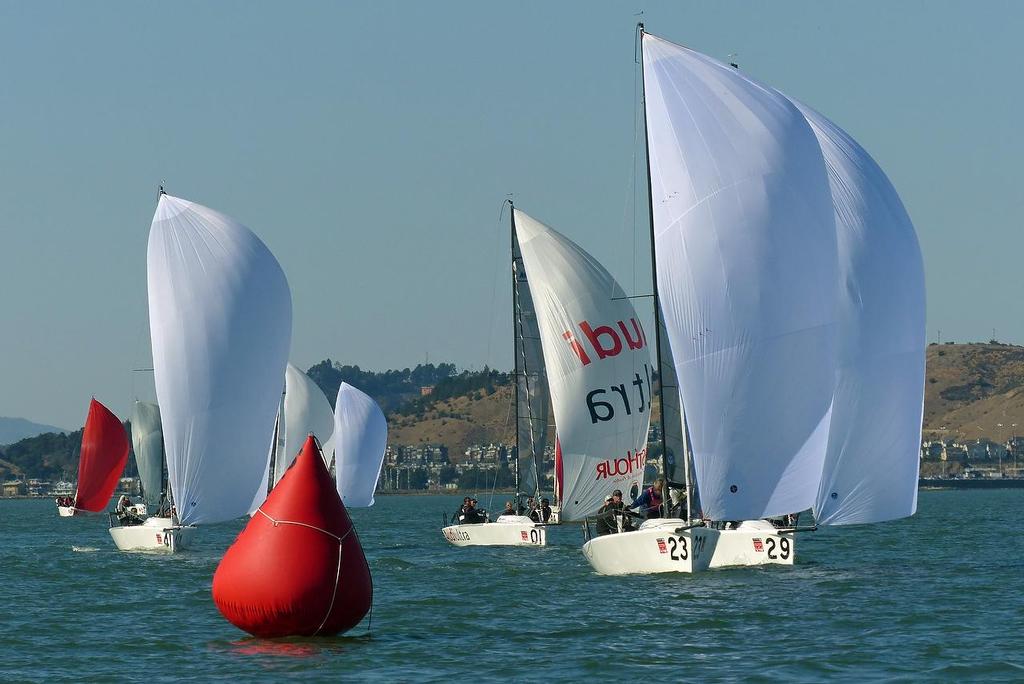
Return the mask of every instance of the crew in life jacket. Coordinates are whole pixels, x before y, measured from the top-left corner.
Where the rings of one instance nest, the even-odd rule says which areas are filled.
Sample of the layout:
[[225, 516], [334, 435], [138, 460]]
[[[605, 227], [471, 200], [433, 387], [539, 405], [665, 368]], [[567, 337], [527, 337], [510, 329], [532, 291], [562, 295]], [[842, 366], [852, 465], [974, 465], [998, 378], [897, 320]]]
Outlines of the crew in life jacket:
[[651, 486], [644, 490], [629, 506], [630, 509], [639, 509], [639, 513], [648, 519], [661, 517], [660, 508], [662, 504], [662, 496], [665, 482], [663, 478], [657, 478]]
[[119, 498], [115, 508], [115, 513], [121, 524], [125, 526], [141, 524], [141, 520], [135, 512], [131, 498], [123, 493]]

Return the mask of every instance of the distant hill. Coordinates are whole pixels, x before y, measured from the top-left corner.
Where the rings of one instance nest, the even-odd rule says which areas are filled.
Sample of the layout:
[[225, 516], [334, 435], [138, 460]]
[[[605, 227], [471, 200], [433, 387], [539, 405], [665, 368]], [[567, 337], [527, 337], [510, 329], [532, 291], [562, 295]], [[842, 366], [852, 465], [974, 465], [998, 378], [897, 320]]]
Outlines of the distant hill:
[[66, 433], [70, 431], [54, 426], [35, 423], [22, 418], [0, 417], [0, 445], [12, 444], [26, 438], [45, 433]]
[[1014, 435], [1024, 435], [1024, 347], [992, 342], [986, 344], [933, 344], [928, 347], [923, 435], [928, 439], [954, 438], [973, 439], [985, 437], [1001, 442]]
[[[371, 395], [386, 410], [390, 445], [444, 444], [456, 455], [471, 445], [514, 441], [511, 374], [485, 368], [481, 371], [458, 371], [453, 364], [423, 365], [410, 369], [376, 372], [324, 361], [310, 368], [309, 375], [319, 384], [333, 403], [340, 383], [346, 381]], [[927, 352], [924, 423], [924, 438], [929, 439], [986, 437], [999, 442], [1024, 433], [1024, 347], [998, 343], [929, 345]], [[65, 472], [74, 477], [82, 431], [71, 433], [49, 426], [39, 426], [20, 419], [0, 419], [0, 428], [12, 421], [33, 426], [33, 431], [50, 430], [58, 434], [39, 434], [0, 448], [0, 480], [10, 476], [57, 479]], [[651, 417], [658, 420], [657, 399]], [[131, 461], [127, 474], [135, 472]]]
[[70, 433], [45, 433], [24, 439], [14, 444], [0, 447], [0, 480], [11, 478], [37, 478], [55, 481], [65, 476], [73, 480], [77, 477], [79, 451], [81, 446], [82, 430]]

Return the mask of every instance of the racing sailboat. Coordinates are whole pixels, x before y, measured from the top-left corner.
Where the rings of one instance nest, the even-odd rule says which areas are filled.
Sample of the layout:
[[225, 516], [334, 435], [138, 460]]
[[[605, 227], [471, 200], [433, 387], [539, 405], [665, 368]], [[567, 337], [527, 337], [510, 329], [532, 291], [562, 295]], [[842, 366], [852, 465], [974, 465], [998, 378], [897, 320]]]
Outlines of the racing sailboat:
[[90, 404], [83, 432], [80, 453], [77, 489], [74, 497], [57, 498], [58, 516], [67, 517], [105, 511], [127, 462], [129, 447], [123, 424], [110, 410], [93, 398]]
[[374, 503], [374, 494], [380, 474], [387, 445], [387, 421], [380, 407], [369, 395], [343, 381], [339, 388], [335, 404], [333, 440], [335, 446], [335, 457], [334, 466], [336, 487], [346, 507], [371, 507]]
[[[638, 490], [643, 478], [650, 413], [651, 366], [646, 334], [631, 303], [617, 282], [599, 262], [568, 238], [514, 207], [511, 212], [516, 379], [520, 490], [536, 491], [536, 461], [543, 452], [548, 396], [558, 429], [556, 477], [562, 521], [578, 521], [596, 512], [613, 489]], [[523, 515], [501, 515], [495, 523], [450, 525], [442, 529], [447, 539], [455, 545], [546, 545], [546, 528]]]
[[[691, 435], [695, 477], [702, 507], [683, 518], [649, 520], [636, 531], [591, 539], [583, 548], [587, 559], [602, 574], [690, 572], [735, 565], [792, 564], [795, 556], [794, 527], [774, 525], [765, 519], [812, 509], [819, 524], [874, 522], [913, 514], [916, 507], [917, 445], [921, 425], [924, 370], [924, 287], [920, 253], [910, 220], [887, 178], [861, 147], [824, 117], [711, 58], [647, 34], [640, 25], [652, 243], [659, 334], [659, 357], [675, 371], [683, 436]], [[662, 390], [671, 397], [671, 374]]]
[[290, 345], [292, 312], [290, 291], [283, 271], [269, 249], [251, 230], [233, 219], [201, 205], [168, 195], [161, 191], [149, 238], [147, 259], [150, 320], [155, 385], [161, 415], [169, 484], [174, 497], [167, 546], [173, 552], [191, 533], [193, 526], [230, 520], [246, 514], [268, 467], [268, 452]]
[[[167, 533], [174, 525], [170, 512], [171, 502], [164, 475], [166, 468], [163, 444], [163, 435], [158, 404], [136, 401], [130, 417], [133, 448], [141, 485], [143, 503], [125, 506], [120, 500], [111, 517], [110, 535], [118, 549], [124, 551], [171, 551], [171, 538]], [[178, 531], [173, 550], [181, 550], [188, 546], [195, 531], [193, 526]]]
[[284, 391], [279, 400], [268, 466], [265, 470], [263, 480], [250, 507], [249, 514], [254, 514], [269, 493], [280, 480], [300, 452], [310, 432], [323, 440], [322, 455], [328, 467], [334, 451], [334, 412], [323, 390], [305, 373], [292, 363], [288, 363], [285, 372]]

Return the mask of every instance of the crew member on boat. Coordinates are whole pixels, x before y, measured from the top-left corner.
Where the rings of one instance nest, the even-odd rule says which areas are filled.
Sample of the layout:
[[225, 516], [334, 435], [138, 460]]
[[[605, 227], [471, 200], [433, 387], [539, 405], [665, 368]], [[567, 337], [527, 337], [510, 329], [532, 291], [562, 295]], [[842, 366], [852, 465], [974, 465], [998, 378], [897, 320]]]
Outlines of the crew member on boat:
[[486, 518], [484, 512], [476, 508], [477, 500], [467, 497], [467, 502], [463, 507], [459, 520], [459, 524], [476, 524], [486, 522]]
[[639, 513], [649, 519], [660, 517], [660, 510], [662, 503], [662, 496], [665, 482], [663, 478], [657, 478], [652, 485], [643, 491], [629, 506], [630, 509], [639, 509]]
[[541, 505], [536, 512], [538, 513], [537, 517], [530, 516], [536, 522], [542, 522], [547, 523], [550, 521], [552, 514], [552, 510], [550, 506], [550, 501], [546, 498], [541, 498]]
[[[627, 528], [628, 524], [628, 519], [624, 517], [625, 510], [625, 506], [622, 500], [622, 494], [621, 490], [615, 489], [612, 494], [606, 497], [604, 505], [599, 509], [596, 520], [597, 534], [601, 536], [618, 532]], [[620, 530], [620, 520], [622, 521]]]
[[504, 516], [513, 516], [518, 515], [513, 507], [512, 501], [507, 501], [505, 504], [505, 508], [499, 515], [499, 517]]
[[453, 516], [452, 519], [453, 524], [461, 524], [464, 522], [466, 510], [470, 507], [471, 497], [465, 496], [462, 503]]

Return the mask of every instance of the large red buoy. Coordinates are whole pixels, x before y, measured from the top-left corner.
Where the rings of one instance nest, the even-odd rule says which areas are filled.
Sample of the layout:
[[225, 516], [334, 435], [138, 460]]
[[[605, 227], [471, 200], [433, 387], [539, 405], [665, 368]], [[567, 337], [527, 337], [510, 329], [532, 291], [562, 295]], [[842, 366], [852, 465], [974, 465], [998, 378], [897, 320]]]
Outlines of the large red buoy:
[[314, 437], [310, 434], [300, 454], [226, 553], [214, 575], [212, 591], [215, 604], [227, 620], [242, 630], [259, 637], [331, 635], [346, 631], [357, 625], [369, 611], [372, 600], [372, 582], [367, 562], [350, 518], [320, 455]]

